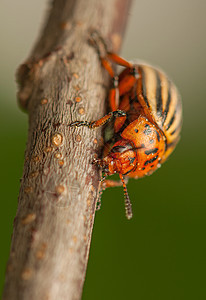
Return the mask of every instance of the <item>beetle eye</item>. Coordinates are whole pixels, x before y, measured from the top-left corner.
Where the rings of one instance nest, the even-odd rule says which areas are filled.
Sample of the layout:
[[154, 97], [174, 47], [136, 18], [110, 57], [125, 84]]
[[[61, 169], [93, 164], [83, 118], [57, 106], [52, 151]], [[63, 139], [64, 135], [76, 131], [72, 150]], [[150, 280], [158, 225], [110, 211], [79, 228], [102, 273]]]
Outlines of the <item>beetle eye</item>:
[[116, 146], [111, 149], [111, 153], [116, 153], [117, 152], [121, 153], [125, 151], [126, 149], [126, 147], [124, 146]]
[[118, 153], [116, 152], [121, 153], [122, 153], [126, 151], [131, 150], [133, 149], [132, 145], [128, 143], [126, 143], [126, 144], [114, 146], [111, 150], [110, 152], [113, 153]]

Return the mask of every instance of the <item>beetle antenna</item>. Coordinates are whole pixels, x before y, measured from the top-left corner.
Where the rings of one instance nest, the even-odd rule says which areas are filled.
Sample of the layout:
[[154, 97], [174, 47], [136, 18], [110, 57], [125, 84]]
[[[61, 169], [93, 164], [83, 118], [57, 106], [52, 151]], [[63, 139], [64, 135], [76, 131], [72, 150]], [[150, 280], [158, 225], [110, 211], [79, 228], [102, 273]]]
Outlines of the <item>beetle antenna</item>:
[[96, 211], [99, 210], [100, 210], [101, 206], [101, 196], [104, 189], [104, 186], [103, 186], [105, 178], [106, 178], [106, 177], [105, 173], [104, 175], [101, 175], [100, 184], [100, 188], [96, 204]]
[[126, 185], [124, 178], [122, 174], [119, 174], [121, 180], [123, 185], [124, 193], [125, 206], [126, 216], [128, 220], [132, 218], [133, 214], [132, 211], [132, 207], [129, 197]]

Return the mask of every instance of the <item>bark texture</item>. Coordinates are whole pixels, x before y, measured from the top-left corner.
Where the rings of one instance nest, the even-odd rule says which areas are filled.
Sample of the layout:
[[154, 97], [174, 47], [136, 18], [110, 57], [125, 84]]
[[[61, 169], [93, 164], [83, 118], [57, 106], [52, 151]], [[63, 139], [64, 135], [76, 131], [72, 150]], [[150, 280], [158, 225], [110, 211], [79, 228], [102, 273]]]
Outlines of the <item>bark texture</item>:
[[10, 256], [7, 269], [3, 299], [14, 300], [14, 299], [29, 300], [35, 299], [48, 300], [80, 299], [84, 282], [95, 213], [95, 208], [98, 192], [100, 174], [96, 166], [92, 164], [94, 155], [98, 155], [101, 147], [101, 129], [93, 131], [86, 128], [71, 128], [67, 126], [71, 121], [80, 120], [93, 120], [101, 117], [105, 111], [105, 101], [109, 79], [107, 74], [102, 68], [95, 50], [88, 42], [89, 32], [91, 28], [98, 30], [105, 39], [111, 41], [110, 48], [117, 52], [120, 47], [131, 0], [56, 0], [52, 2], [44, 29], [29, 58], [18, 70], [18, 80], [20, 88], [18, 95], [20, 106], [27, 110], [29, 115], [29, 128], [23, 176], [21, 182], [17, 214], [15, 219]]

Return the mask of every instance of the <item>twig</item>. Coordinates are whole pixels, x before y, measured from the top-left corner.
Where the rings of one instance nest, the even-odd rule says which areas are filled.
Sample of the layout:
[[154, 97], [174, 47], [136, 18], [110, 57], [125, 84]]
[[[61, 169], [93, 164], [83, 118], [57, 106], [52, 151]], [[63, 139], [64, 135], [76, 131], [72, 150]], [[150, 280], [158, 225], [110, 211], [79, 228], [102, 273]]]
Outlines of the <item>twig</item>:
[[104, 112], [104, 100], [106, 96], [108, 83], [108, 75], [102, 69], [95, 50], [87, 41], [90, 27], [100, 31], [104, 38], [111, 41], [111, 47], [114, 51], [118, 51], [120, 47], [131, 0], [56, 0], [52, 3], [50, 12], [41, 36], [28, 59], [18, 70], [18, 79], [20, 87], [18, 95], [20, 106], [28, 111], [29, 117], [29, 128], [25, 162], [19, 197], [18, 210], [15, 218], [10, 257], [8, 265], [3, 299], [15, 300], [50, 299], [80, 299], [84, 282], [91, 238], [99, 183], [99, 170], [91, 163], [95, 154], [98, 155], [101, 141], [101, 130], [92, 131], [85, 128], [74, 129], [67, 126], [71, 121], [78, 119], [91, 120], [101, 117]]

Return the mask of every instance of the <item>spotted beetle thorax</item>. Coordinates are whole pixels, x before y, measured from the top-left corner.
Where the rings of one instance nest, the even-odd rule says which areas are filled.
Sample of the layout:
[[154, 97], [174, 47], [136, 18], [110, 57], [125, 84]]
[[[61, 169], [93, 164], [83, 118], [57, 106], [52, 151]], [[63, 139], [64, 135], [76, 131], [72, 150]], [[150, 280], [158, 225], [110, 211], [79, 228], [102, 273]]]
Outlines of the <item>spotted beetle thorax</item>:
[[107, 163], [110, 175], [114, 173], [120, 173], [124, 175], [126, 175], [132, 171], [137, 163], [137, 155], [134, 144], [133, 143], [123, 139], [121, 139], [115, 143], [108, 154], [103, 160]]
[[114, 144], [110, 152], [107, 156], [110, 160], [110, 163], [114, 164], [113, 168], [116, 172], [136, 178], [144, 176], [150, 174], [157, 169], [160, 165], [161, 160], [165, 152], [165, 138], [163, 134], [159, 128], [155, 125], [148, 121], [146, 117], [142, 116], [138, 116], [140, 117], [134, 121], [127, 126], [121, 134], [121, 140], [120, 140]]

